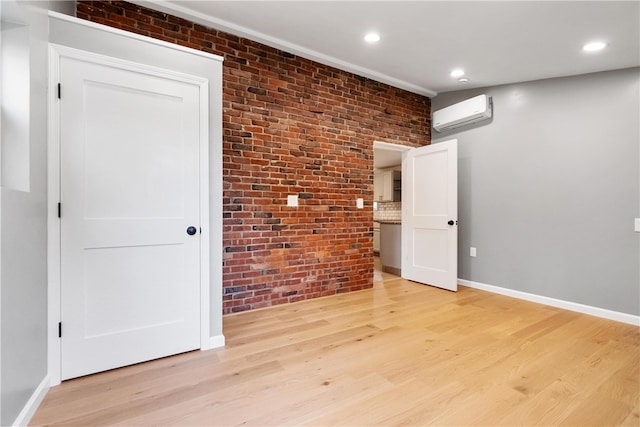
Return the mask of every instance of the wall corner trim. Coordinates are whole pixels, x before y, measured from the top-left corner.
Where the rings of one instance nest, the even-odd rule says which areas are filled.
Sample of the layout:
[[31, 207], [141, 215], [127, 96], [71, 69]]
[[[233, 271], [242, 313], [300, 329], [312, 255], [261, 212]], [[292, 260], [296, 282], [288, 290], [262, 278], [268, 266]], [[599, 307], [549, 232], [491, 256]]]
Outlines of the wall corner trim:
[[28, 426], [33, 416], [49, 390], [49, 377], [45, 376], [33, 393], [11, 426], [17, 427], [20, 426]]
[[220, 334], [222, 335], [218, 335], [211, 337], [209, 337], [209, 340], [202, 345], [201, 350], [204, 351], [217, 348], [224, 347], [225, 345], [225, 339], [224, 335]]
[[555, 307], [607, 319], [629, 324], [636, 326], [640, 326], [640, 316], [619, 312], [597, 307], [582, 304], [529, 293], [491, 285], [466, 280], [458, 278], [458, 283], [461, 285], [489, 292]]

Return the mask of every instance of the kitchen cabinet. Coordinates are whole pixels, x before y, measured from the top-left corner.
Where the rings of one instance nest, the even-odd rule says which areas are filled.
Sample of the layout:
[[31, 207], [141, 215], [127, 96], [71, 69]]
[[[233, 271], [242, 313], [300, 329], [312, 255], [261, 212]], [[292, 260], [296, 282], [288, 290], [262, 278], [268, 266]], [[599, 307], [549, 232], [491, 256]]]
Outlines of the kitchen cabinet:
[[373, 235], [373, 251], [379, 253], [380, 249], [380, 223], [378, 222], [374, 222]]
[[386, 223], [382, 222], [380, 225], [380, 245], [380, 259], [382, 267], [382, 271], [397, 275], [401, 275], [401, 225], [398, 223]]
[[397, 170], [382, 170], [374, 173], [374, 201], [386, 202], [391, 201], [401, 201], [401, 172]]

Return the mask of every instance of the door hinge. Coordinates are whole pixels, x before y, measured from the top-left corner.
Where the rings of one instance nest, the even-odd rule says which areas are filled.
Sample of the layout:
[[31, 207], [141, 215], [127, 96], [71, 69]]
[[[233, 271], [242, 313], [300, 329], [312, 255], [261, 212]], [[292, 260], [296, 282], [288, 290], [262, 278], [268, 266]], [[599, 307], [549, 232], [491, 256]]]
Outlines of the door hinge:
[[62, 334], [62, 325], [60, 321], [58, 324], [58, 337], [61, 338]]
[[59, 202], [57, 206], [57, 212], [58, 218], [61, 218], [61, 203]]
[[61, 99], [61, 83], [58, 83], [57, 88], [57, 95], [58, 99]]

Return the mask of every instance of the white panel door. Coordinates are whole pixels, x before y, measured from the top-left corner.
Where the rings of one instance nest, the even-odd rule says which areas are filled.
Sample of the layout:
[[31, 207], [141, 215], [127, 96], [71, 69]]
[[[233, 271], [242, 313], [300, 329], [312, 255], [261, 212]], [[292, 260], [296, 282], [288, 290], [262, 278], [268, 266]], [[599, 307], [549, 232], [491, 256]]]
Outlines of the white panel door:
[[199, 348], [200, 344], [199, 91], [197, 86], [174, 79], [167, 75], [153, 75], [62, 56], [60, 64], [61, 90], [60, 110], [61, 172], [61, 261], [62, 379], [67, 379]]
[[457, 291], [457, 139], [410, 150], [404, 154], [402, 169], [403, 178], [402, 185], [403, 202], [402, 217], [402, 278], [450, 290]]

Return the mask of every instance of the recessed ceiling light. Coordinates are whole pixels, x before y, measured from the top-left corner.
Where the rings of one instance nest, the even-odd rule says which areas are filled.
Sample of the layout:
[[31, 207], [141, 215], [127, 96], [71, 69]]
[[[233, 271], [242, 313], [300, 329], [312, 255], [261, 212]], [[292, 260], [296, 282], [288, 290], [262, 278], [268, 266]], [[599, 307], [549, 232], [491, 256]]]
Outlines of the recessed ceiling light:
[[366, 34], [364, 38], [366, 42], [373, 43], [378, 42], [380, 39], [380, 35], [376, 33], [372, 32], [367, 34]]
[[464, 75], [465, 74], [464, 70], [460, 69], [455, 69], [450, 73], [451, 77], [460, 77]]
[[466, 83], [469, 82], [469, 79], [465, 77], [462, 77], [458, 79], [458, 82], [462, 83]]
[[591, 52], [598, 51], [603, 49], [607, 46], [606, 43], [597, 41], [598, 42], [592, 42], [588, 43], [583, 46], [583, 50], [587, 52]]

